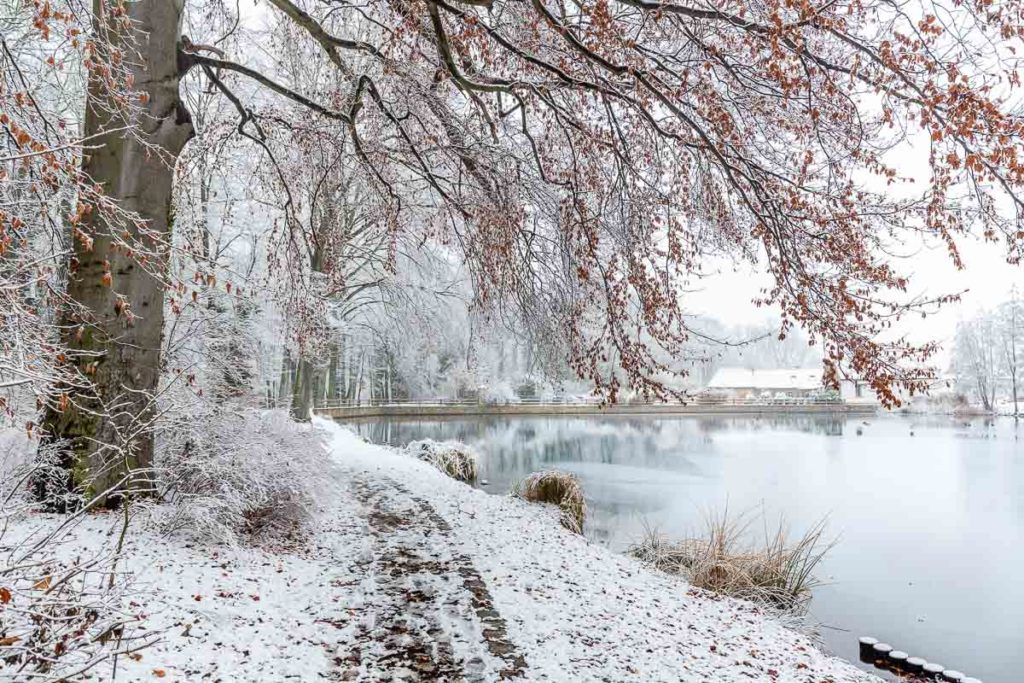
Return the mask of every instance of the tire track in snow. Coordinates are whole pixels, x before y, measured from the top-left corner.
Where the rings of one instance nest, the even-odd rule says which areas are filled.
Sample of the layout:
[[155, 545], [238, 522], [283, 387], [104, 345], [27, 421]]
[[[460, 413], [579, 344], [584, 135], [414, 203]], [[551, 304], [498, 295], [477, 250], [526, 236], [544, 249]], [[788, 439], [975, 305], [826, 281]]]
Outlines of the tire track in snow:
[[517, 679], [524, 676], [527, 662], [508, 638], [505, 619], [497, 612], [486, 584], [468, 556], [455, 553], [450, 539], [452, 530], [446, 520], [428, 503], [388, 477], [354, 475], [350, 489], [363, 506], [372, 547], [365, 571], [371, 614], [361, 622], [354, 639], [363, 646], [354, 648], [338, 662], [349, 667], [343, 676], [345, 680], [480, 681]]

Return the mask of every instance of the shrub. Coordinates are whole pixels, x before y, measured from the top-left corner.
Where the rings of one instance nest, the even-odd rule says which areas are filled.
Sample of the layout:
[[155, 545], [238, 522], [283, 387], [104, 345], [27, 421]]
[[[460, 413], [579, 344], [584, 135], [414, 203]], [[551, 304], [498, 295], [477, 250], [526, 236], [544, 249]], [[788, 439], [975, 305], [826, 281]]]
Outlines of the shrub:
[[783, 612], [803, 614], [806, 610], [813, 588], [821, 584], [812, 574], [835, 542], [824, 539], [825, 520], [819, 521], [794, 543], [790, 543], [786, 529], [782, 522], [771, 532], [766, 525], [763, 543], [748, 542], [752, 518], [745, 514], [731, 519], [726, 511], [720, 516], [708, 518], [705, 537], [672, 542], [650, 528], [642, 540], [629, 550], [632, 555], [665, 572], [684, 576], [693, 586], [719, 593], [753, 601]]
[[410, 443], [407, 448], [408, 452], [419, 459], [429, 463], [452, 478], [462, 482], [471, 483], [476, 481], [478, 474], [478, 456], [472, 448], [463, 443], [451, 441], [439, 442], [427, 439]]
[[221, 409], [211, 409], [175, 419], [165, 430], [157, 460], [165, 500], [172, 504], [172, 512], [164, 521], [168, 530], [188, 533], [203, 540], [234, 545], [254, 537], [287, 537], [306, 530], [329, 482], [330, 461], [319, 434], [309, 425], [292, 422], [284, 410], [260, 410], [228, 404]]
[[132, 598], [126, 576], [118, 565], [122, 535], [129, 520], [127, 506], [123, 514], [109, 517], [115, 524], [101, 544], [74, 535], [86, 515], [85, 510], [62, 516], [31, 514], [39, 504], [30, 493], [32, 481], [64, 471], [55, 465], [60, 453], [56, 446], [40, 447], [21, 430], [0, 430], [0, 680], [37, 681], [81, 680], [89, 672], [116, 655], [143, 648], [155, 641], [155, 636], [139, 628], [139, 618], [123, 608]]
[[524, 480], [516, 484], [513, 490], [513, 495], [528, 501], [552, 504], [557, 505], [561, 512], [561, 522], [564, 527], [578, 534], [582, 534], [586, 512], [586, 503], [580, 482], [574, 474], [558, 471], [542, 471], [530, 475]]

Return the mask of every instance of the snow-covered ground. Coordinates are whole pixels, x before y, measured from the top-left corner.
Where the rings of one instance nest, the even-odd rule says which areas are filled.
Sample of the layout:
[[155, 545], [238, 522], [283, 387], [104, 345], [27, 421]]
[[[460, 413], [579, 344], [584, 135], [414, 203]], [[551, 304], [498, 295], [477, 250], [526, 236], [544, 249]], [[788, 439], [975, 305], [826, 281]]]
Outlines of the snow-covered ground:
[[[214, 549], [158, 535], [153, 524], [139, 524], [128, 540], [127, 568], [134, 573], [140, 591], [130, 608], [145, 614], [147, 628], [163, 633], [161, 642], [116, 663], [118, 680], [219, 681], [407, 680], [666, 681], [878, 681], [874, 677], [817, 650], [806, 638], [779, 625], [751, 605], [693, 590], [677, 578], [661, 575], [561, 528], [554, 510], [473, 489], [406, 455], [368, 443], [328, 421], [317, 422], [328, 434], [340, 490], [318, 521], [316, 531], [302, 549]], [[111, 515], [94, 515], [78, 527], [65, 553], [108, 542], [117, 522]], [[91, 672], [94, 680], [110, 680], [110, 666]], [[26, 531], [41, 517], [20, 521]]]

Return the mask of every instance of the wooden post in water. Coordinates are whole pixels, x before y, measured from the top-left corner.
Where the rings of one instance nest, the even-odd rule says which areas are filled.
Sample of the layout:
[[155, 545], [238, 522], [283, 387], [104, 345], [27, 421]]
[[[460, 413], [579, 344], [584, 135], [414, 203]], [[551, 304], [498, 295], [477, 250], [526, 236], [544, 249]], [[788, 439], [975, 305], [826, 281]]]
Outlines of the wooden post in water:
[[870, 663], [874, 661], [875, 657], [873, 648], [879, 641], [875, 638], [866, 636], [859, 638], [859, 650], [861, 662]]
[[923, 658], [917, 657], [909, 657], [905, 663], [905, 669], [908, 674], [921, 674], [923, 673], [926, 662]]
[[864, 636], [859, 638], [859, 655], [862, 662], [873, 664], [878, 668], [916, 677], [920, 677], [929, 682], [934, 681], [940, 683], [982, 683], [979, 679], [967, 676], [961, 672], [953, 670], [946, 670], [943, 665], [933, 662], [928, 662], [920, 657], [910, 657], [907, 652], [896, 650], [890, 645], [872, 637]]
[[897, 650], [894, 650], [889, 653], [889, 665], [901, 672], [906, 672], [906, 665], [909, 655], [905, 652]]

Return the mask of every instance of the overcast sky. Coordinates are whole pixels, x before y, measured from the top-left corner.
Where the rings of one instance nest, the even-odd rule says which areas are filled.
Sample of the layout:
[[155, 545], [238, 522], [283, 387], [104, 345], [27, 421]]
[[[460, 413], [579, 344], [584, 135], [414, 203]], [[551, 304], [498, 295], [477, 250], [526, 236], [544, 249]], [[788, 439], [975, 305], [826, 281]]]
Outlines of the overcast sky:
[[[955, 268], [944, 245], [936, 241], [929, 245], [909, 245], [899, 252], [902, 258], [894, 259], [896, 270], [910, 277], [909, 294], [936, 296], [964, 291], [961, 303], [946, 305], [939, 313], [923, 319], [919, 316], [903, 319], [901, 331], [916, 341], [935, 340], [943, 343], [945, 352], [936, 360], [941, 367], [945, 366], [957, 323], [1006, 300], [1012, 285], [1024, 292], [1024, 267], [1006, 264], [1004, 244], [983, 243], [978, 237], [957, 240], [965, 267], [961, 272]], [[741, 324], [762, 322], [772, 317], [772, 311], [755, 307], [750, 301], [773, 282], [766, 273], [747, 268], [735, 273], [731, 266], [722, 265], [719, 275], [703, 281], [703, 291], [690, 295], [687, 307], [690, 311], [712, 315], [727, 323]], [[886, 161], [909, 181], [893, 186], [886, 185], [872, 177], [865, 177], [865, 186], [869, 189], [888, 192], [902, 198], [916, 197], [928, 189], [930, 174], [927, 162], [929, 147], [927, 137], [918, 134], [886, 155]]]
[[[911, 291], [917, 293], [939, 294], [967, 290], [961, 303], [948, 305], [939, 313], [926, 318], [914, 317], [903, 320], [905, 331], [916, 340], [932, 339], [950, 342], [958, 321], [972, 316], [980, 310], [991, 308], [1006, 299], [1012, 283], [1024, 292], [1024, 267], [1007, 265], [1003, 251], [998, 245], [984, 244], [973, 240], [960, 242], [965, 269], [958, 272], [943, 249], [923, 249], [898, 263], [900, 270], [911, 276]], [[728, 324], [759, 324], [773, 317], [773, 312], [753, 305], [751, 301], [758, 296], [762, 288], [771, 284], [772, 279], [764, 273], [747, 268], [734, 273], [729, 266], [723, 265], [719, 274], [704, 280], [702, 290], [687, 296], [687, 309], [692, 312], [711, 315]]]

